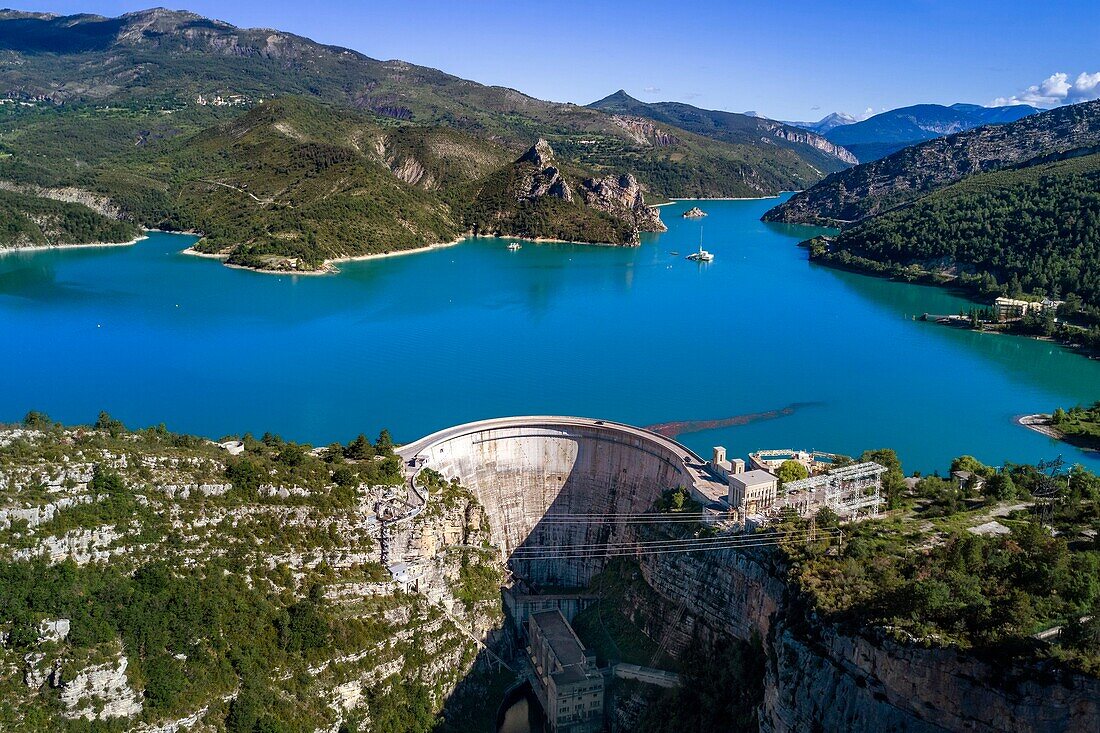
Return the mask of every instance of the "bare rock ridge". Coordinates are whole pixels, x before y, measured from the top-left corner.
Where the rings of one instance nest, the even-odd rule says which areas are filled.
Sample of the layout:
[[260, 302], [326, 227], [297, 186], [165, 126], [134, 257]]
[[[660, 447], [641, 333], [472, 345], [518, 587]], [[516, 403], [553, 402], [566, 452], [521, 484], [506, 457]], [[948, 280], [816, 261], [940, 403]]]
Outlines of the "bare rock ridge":
[[516, 162], [530, 166], [529, 175], [520, 182], [516, 193], [519, 200], [528, 200], [549, 196], [569, 202], [573, 201], [573, 192], [555, 163], [553, 150], [545, 139], [541, 139]]
[[645, 204], [642, 188], [631, 173], [620, 175], [586, 179], [583, 183], [583, 195], [586, 204], [618, 218], [622, 218], [632, 221], [637, 231], [654, 232], [661, 232], [667, 229], [660, 217], [660, 211], [656, 208]]
[[855, 155], [843, 147], [818, 134], [805, 130], [801, 130], [788, 125], [773, 122], [769, 120], [764, 120], [771, 124], [766, 125], [772, 136], [793, 143], [807, 145], [851, 165], [855, 165], [859, 163]]

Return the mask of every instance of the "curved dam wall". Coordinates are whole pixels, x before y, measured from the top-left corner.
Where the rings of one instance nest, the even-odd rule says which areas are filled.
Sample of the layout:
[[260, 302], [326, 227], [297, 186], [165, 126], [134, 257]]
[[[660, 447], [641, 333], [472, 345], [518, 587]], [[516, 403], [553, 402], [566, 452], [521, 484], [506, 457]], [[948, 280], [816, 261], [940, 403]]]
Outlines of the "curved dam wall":
[[[459, 481], [477, 496], [489, 519], [492, 539], [508, 558], [521, 547], [524, 555], [546, 548], [632, 540], [632, 528], [617, 521], [583, 521], [564, 523], [553, 516], [563, 514], [628, 514], [646, 512], [665, 489], [691, 485], [693, 479], [684, 459], [701, 460], [687, 449], [666, 438], [627, 425], [579, 418], [533, 418], [477, 422], [438, 433], [417, 442], [415, 456], [423, 460], [422, 465]], [[594, 550], [588, 558], [509, 560], [515, 573], [534, 583], [572, 586], [585, 585], [606, 561]]]
[[[651, 638], [677, 657], [691, 644], [708, 645], [720, 636], [761, 639], [768, 656], [760, 720], [764, 732], [836, 731], [933, 733], [964, 730], [979, 733], [1042, 731], [1092, 733], [1100, 713], [1100, 681], [1073, 674], [1052, 675], [1025, 665], [999, 669], [961, 650], [902, 645], [874, 633], [839, 627], [805, 612], [793, 596], [784, 571], [769, 552], [727, 549], [709, 552], [642, 556], [637, 565], [649, 591], [628, 597], [623, 612]], [[698, 482], [700, 459], [675, 441], [630, 426], [577, 418], [535, 417], [487, 421], [445, 430], [399, 449], [400, 454], [459, 481], [475, 494], [487, 514], [490, 535], [518, 576], [537, 583], [582, 587], [607, 563], [601, 552], [575, 559], [518, 560], [531, 549], [634, 540], [634, 527], [620, 521], [560, 523], [555, 514], [645, 513], [665, 489]]]

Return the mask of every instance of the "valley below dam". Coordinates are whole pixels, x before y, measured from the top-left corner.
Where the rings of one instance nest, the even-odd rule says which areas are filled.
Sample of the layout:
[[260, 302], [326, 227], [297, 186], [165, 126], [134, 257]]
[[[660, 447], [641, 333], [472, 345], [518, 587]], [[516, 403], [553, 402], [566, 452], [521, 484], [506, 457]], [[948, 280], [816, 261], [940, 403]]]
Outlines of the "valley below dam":
[[[762, 448], [789, 447], [855, 454], [869, 448], [894, 447], [908, 470], [943, 471], [954, 456], [970, 453], [986, 463], [1034, 461], [1059, 454], [1097, 469], [1100, 458], [1013, 424], [1013, 417], [1096, 400], [1100, 364], [1043, 341], [949, 329], [914, 320], [924, 312], [953, 313], [972, 305], [944, 290], [881, 280], [813, 265], [796, 243], [820, 230], [758, 221], [777, 199], [732, 201], [680, 201], [661, 208], [669, 232], [644, 236], [640, 247], [620, 248], [541, 243], [510, 252], [504, 239], [475, 238], [453, 247], [399, 257], [343, 263], [335, 276], [293, 277], [230, 269], [215, 261], [180, 254], [195, 238], [154, 232], [135, 246], [41, 251], [0, 255], [0, 325], [7, 357], [0, 366], [0, 420], [15, 422], [33, 408], [67, 423], [89, 422], [103, 409], [134, 428], [164, 421], [170, 429], [215, 437], [269, 431], [317, 445], [386, 427], [402, 442], [450, 425], [496, 416], [539, 413], [597, 415], [635, 425], [693, 426], [677, 438], [700, 453], [722, 444], [735, 456]], [[684, 260], [701, 236], [716, 261], [703, 264]], [[679, 216], [697, 204], [709, 215], [700, 221]]]

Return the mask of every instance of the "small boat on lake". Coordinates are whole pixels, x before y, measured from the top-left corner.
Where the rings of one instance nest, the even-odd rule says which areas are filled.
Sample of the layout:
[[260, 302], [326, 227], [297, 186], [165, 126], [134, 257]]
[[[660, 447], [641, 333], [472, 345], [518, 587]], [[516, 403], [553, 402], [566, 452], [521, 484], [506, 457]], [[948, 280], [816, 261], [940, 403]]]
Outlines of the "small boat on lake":
[[686, 259], [699, 262], [710, 262], [714, 260], [714, 255], [708, 251], [703, 249], [702, 242], [702, 227], [700, 227], [700, 244], [697, 252], [694, 252], [686, 256]]
[[508, 245], [508, 251], [517, 251], [522, 248], [520, 242], [513, 242]]

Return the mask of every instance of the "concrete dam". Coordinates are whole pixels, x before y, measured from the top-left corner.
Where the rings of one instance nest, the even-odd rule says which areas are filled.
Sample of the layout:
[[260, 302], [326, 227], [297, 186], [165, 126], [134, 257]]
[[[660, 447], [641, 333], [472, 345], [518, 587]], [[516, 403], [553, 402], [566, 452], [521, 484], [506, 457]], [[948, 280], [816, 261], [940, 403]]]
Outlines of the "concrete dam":
[[[878, 631], [847, 628], [807, 614], [793, 597], [784, 572], [768, 552], [722, 548], [715, 551], [644, 555], [637, 559], [638, 573], [652, 592], [626, 598], [621, 613], [675, 657], [691, 644], [707, 646], [721, 636], [760, 640], [768, 657], [759, 725], [768, 733], [821, 730], [938, 732], [963, 729], [979, 733], [1043, 730], [1089, 733], [1099, 713], [1097, 680], [1076, 674], [1051, 682], [1024, 666], [996, 670], [988, 660], [961, 650], [930, 648], [893, 641]], [[412, 486], [426, 468], [458, 481], [478, 499], [488, 521], [486, 530], [515, 575], [536, 586], [583, 587], [607, 564], [607, 542], [637, 542], [642, 531], [628, 517], [648, 512], [665, 490], [682, 486], [703, 505], [721, 509], [729, 486], [709, 472], [706, 461], [674, 440], [651, 431], [614, 422], [574, 417], [536, 416], [486, 420], [443, 430], [397, 449], [408, 468]], [[554, 558], [554, 548], [592, 546], [592, 552]]]
[[[511, 561], [514, 572], [533, 583], [572, 586], [584, 586], [606, 561], [596, 556], [553, 560], [538, 559], [538, 549], [632, 541], [633, 532], [625, 517], [646, 512], [665, 490], [684, 487], [701, 503], [713, 504], [727, 493], [726, 485], [709, 474], [705, 460], [674, 440], [646, 430], [615, 422], [571, 417], [537, 416], [486, 420], [444, 430], [402, 447], [398, 453], [418, 472], [428, 468], [460, 483], [476, 495], [489, 518], [492, 540]], [[578, 515], [602, 515], [588, 521]], [[568, 514], [572, 521], [554, 519]]]

